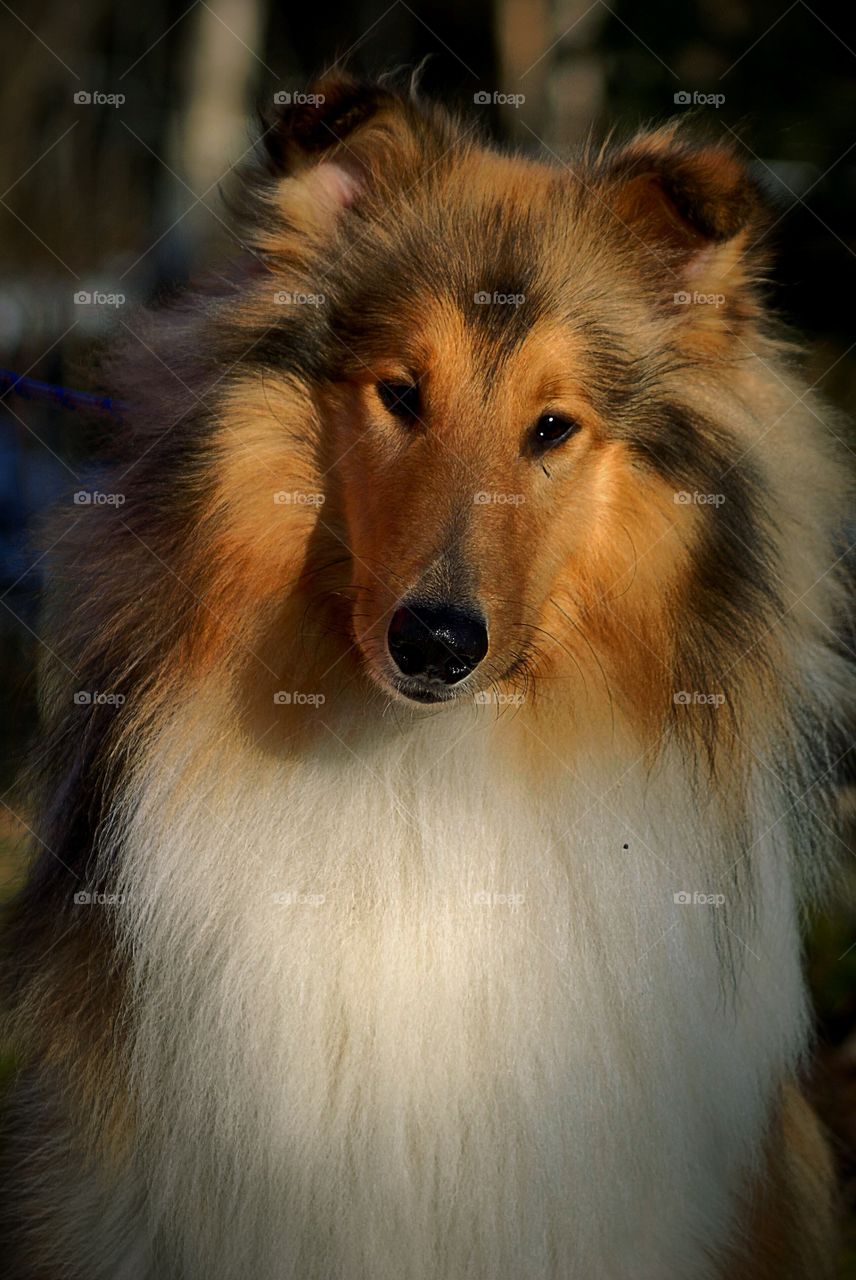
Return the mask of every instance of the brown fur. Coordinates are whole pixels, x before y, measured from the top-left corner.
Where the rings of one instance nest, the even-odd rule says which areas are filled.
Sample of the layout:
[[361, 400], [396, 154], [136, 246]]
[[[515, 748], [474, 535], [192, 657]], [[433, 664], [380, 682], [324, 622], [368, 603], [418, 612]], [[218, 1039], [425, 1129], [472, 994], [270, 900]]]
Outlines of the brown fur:
[[743, 1248], [734, 1252], [738, 1255], [723, 1280], [830, 1280], [836, 1273], [839, 1205], [833, 1164], [826, 1135], [806, 1099], [795, 1086], [784, 1089], [781, 1105], [771, 1129], [763, 1175], [756, 1179], [747, 1200]]
[[[791, 547], [834, 540], [810, 507], [780, 536], [774, 495], [790, 488], [804, 458], [784, 340], [765, 318], [762, 253], [751, 248], [767, 223], [762, 199], [735, 153], [670, 126], [583, 155], [571, 171], [484, 150], [459, 121], [396, 92], [337, 75], [317, 86], [325, 108], [285, 111], [268, 123], [266, 172], [248, 181], [250, 268], [224, 296], [198, 297], [187, 310], [134, 324], [179, 373], [163, 395], [163, 361], [125, 355], [127, 397], [140, 400], [114, 462], [113, 484], [129, 497], [122, 508], [87, 508], [59, 549], [69, 579], [54, 586], [46, 622], [78, 687], [122, 693], [124, 707], [71, 708], [72, 680], [54, 669], [45, 676], [46, 769], [39, 805], [42, 856], [9, 913], [4, 974], [14, 1037], [42, 1080], [56, 1081], [65, 1147], [116, 1171], [135, 1140], [135, 1106], [123, 1056], [133, 1009], [109, 914], [74, 907], [75, 891], [111, 891], [101, 847], [122, 780], [186, 687], [222, 674], [246, 739], [283, 758], [324, 738], [323, 717], [312, 706], [275, 707], [277, 689], [316, 689], [372, 714], [399, 696], [391, 680], [385, 630], [405, 592], [478, 599], [490, 617], [490, 653], [478, 677], [481, 689], [526, 694], [530, 731], [512, 764], [537, 790], [559, 777], [570, 726], [602, 746], [620, 720], [655, 765], [660, 742], [677, 739], [705, 767], [705, 796], [728, 801], [737, 829], [751, 761], [740, 731], [748, 721], [801, 791], [804, 767], [792, 727], [802, 691], [789, 688], [789, 617], [804, 586], [812, 642], [828, 646], [841, 625], [841, 573], [814, 582]], [[833, 1239], [828, 1165], [821, 1137], [799, 1095], [788, 1090], [771, 1136], [766, 1170], [747, 1199], [746, 1252], [727, 1280], [822, 1277]], [[847, 488], [838, 456], [823, 443], [812, 456], [834, 522]], [[421, 410], [406, 426], [383, 406], [381, 386], [416, 379]], [[560, 448], [535, 453], [532, 426], [549, 409], [579, 428]], [[57, 1220], [48, 1194], [20, 1211], [50, 1260]], [[674, 705], [682, 688], [727, 697], [725, 712]], [[829, 726], [813, 721], [800, 731], [815, 744], [818, 768], [833, 754]], [[727, 520], [675, 493], [721, 489]], [[53, 1277], [35, 1244], [15, 1276]], [[325, 293], [320, 306], [281, 306], [277, 292]], [[683, 291], [723, 295], [722, 306], [680, 304]], [[478, 303], [479, 293], [522, 295], [526, 305]], [[823, 820], [800, 836], [807, 864]], [[186, 794], [206, 763], [196, 758], [181, 779]], [[751, 873], [733, 872], [751, 910]], [[761, 448], [769, 422], [777, 424], [776, 451]], [[740, 427], [722, 426], [726, 399]], [[26, 1096], [20, 1114], [43, 1114]]]

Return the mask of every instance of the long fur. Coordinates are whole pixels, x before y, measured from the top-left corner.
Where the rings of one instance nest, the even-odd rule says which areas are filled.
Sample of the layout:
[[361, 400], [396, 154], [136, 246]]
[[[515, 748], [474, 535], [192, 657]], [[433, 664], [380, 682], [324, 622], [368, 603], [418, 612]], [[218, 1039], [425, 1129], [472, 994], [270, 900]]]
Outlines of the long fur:
[[[134, 324], [145, 341], [117, 366], [138, 409], [101, 491], [127, 500], [89, 507], [64, 534], [45, 624], [65, 669], [46, 669], [39, 858], [8, 919], [6, 977], [14, 1033], [27, 1065], [11, 1103], [9, 1238], [19, 1276], [292, 1280], [549, 1280], [713, 1280], [748, 1240], [747, 1197], [769, 1174], [764, 1162], [782, 1093], [802, 1067], [810, 1026], [800, 960], [800, 915], [826, 882], [835, 846], [834, 794], [850, 702], [843, 561], [848, 482], [828, 409], [812, 398], [762, 304], [763, 202], [731, 152], [664, 129], [581, 157], [571, 171], [490, 153], [444, 113], [391, 90], [334, 77], [322, 112], [298, 107], [267, 124], [267, 172], [247, 186], [249, 260], [226, 286]], [[454, 704], [417, 709], [392, 686], [383, 638], [391, 606], [417, 582], [435, 594], [465, 586], [488, 604], [492, 651]], [[556, 396], [582, 418], [580, 437], [536, 464], [519, 461], [527, 376], [543, 366]], [[431, 350], [427, 420], [406, 444], [380, 413], [373, 384], [413, 366]], [[480, 290], [525, 296], [525, 307], [471, 305]], [[679, 287], [727, 295], [723, 306], [675, 302]], [[518, 503], [474, 503], [473, 490], [520, 494]], [[317, 299], [283, 307], [275, 291]], [[76, 689], [110, 696], [74, 704]]]

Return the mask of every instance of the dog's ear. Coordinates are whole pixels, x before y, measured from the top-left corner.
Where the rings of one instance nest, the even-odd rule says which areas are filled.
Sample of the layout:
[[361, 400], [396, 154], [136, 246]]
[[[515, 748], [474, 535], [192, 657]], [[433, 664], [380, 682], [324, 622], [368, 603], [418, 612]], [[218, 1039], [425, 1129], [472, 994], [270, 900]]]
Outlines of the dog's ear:
[[276, 178], [308, 181], [313, 193], [333, 208], [346, 209], [367, 193], [381, 199], [392, 195], [410, 177], [414, 182], [430, 160], [448, 123], [436, 111], [418, 106], [411, 95], [337, 70], [318, 79], [305, 94], [276, 94], [273, 111], [263, 118], [264, 130], [262, 138], [268, 174]]
[[757, 263], [745, 261], [746, 252], [768, 224], [768, 212], [760, 189], [732, 146], [721, 142], [701, 143], [688, 139], [677, 124], [640, 135], [601, 158], [602, 192], [607, 207], [629, 232], [645, 273], [661, 274], [667, 268], [677, 291], [689, 284], [714, 287], [718, 277], [729, 275], [735, 288], [756, 273]]

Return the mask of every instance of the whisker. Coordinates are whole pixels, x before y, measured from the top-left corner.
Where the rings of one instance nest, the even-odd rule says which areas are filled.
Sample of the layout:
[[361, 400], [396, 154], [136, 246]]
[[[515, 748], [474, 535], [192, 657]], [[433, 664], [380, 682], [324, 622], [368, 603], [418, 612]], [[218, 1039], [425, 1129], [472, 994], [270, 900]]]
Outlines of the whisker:
[[551, 596], [549, 602], [574, 628], [580, 634], [600, 672], [609, 701], [613, 735], [615, 731], [615, 712], [612, 691], [604, 668], [593, 646], [581, 627]]

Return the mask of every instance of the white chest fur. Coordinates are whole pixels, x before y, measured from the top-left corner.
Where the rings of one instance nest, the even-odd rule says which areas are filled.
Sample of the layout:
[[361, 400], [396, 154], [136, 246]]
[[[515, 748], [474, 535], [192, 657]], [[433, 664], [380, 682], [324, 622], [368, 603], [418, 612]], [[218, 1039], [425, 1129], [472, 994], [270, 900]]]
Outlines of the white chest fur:
[[[737, 911], [726, 870], [742, 851], [723, 847], [713, 816], [700, 814], [677, 761], [649, 774], [629, 746], [608, 768], [577, 760], [536, 797], [502, 768], [493, 717], [465, 711], [397, 732], [390, 726], [350, 750], [330, 731], [326, 749], [290, 764], [233, 740], [202, 715], [195, 729], [172, 727], [139, 775], [126, 821], [122, 882], [139, 1001], [134, 1066], [142, 1104], [144, 1169], [152, 1184], [151, 1219], [181, 1257], [187, 1277], [323, 1280], [695, 1280], [715, 1274], [706, 1249], [729, 1231], [735, 1190], [752, 1157], [776, 1082], [793, 1066], [804, 1036], [803, 998], [787, 855], [770, 832], [748, 854], [757, 881], [754, 918]], [[674, 901], [681, 892], [726, 896], [724, 905]], [[757, 835], [778, 816], [761, 806]]]

